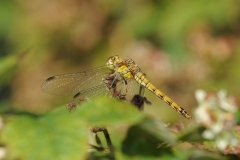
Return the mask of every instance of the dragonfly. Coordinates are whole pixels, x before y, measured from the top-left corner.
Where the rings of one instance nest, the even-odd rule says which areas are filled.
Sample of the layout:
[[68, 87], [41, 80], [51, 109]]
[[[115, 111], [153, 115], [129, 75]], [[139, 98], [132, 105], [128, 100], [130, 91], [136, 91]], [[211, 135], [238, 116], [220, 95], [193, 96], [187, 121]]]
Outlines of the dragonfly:
[[190, 119], [191, 117], [186, 110], [179, 105], [175, 102], [169, 97], [157, 88], [148, 80], [146, 76], [141, 70], [135, 62], [131, 59], [124, 60], [117, 55], [108, 58], [106, 64], [106, 65], [93, 69], [81, 72], [75, 73], [66, 74], [58, 75], [50, 77], [43, 82], [42, 87], [42, 91], [50, 94], [64, 96], [73, 96], [73, 100], [66, 105], [70, 110], [75, 109], [77, 104], [82, 102], [93, 98], [100, 95], [109, 95], [113, 97], [117, 98], [121, 100], [129, 101], [141, 110], [144, 103], [149, 104], [151, 103], [143, 96], [145, 87], [146, 88], [166, 103], [184, 117]]

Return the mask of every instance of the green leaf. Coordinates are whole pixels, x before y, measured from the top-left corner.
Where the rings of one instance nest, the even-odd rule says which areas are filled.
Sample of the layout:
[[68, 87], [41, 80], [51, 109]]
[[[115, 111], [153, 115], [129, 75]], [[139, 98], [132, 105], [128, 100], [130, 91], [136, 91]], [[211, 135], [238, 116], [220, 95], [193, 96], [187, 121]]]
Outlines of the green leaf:
[[129, 128], [127, 135], [125, 139], [122, 144], [122, 150], [126, 155], [135, 156], [152, 157], [156, 157], [165, 154], [171, 155], [171, 146], [175, 145], [177, 144], [175, 136], [167, 129], [167, 125], [163, 123], [159, 120], [155, 118], [151, 117], [147, 117], [140, 123]]
[[7, 147], [10, 159], [18, 158], [27, 160], [59, 159], [57, 160], [69, 159], [73, 160], [85, 156], [88, 145], [87, 144], [87, 132], [88, 128], [87, 124], [98, 125], [112, 125], [120, 123], [134, 123], [140, 121], [144, 115], [137, 110], [137, 109], [125, 102], [122, 102], [108, 97], [101, 97], [89, 102], [84, 103], [81, 105], [73, 112], [68, 112], [66, 108], [62, 107], [46, 114], [38, 117], [27, 114], [21, 114], [16, 117], [8, 118], [6, 123], [2, 131], [1, 138], [2, 141]]
[[186, 129], [178, 135], [178, 140], [182, 141], [193, 142], [200, 142], [204, 140], [204, 137], [203, 139], [202, 134], [205, 129], [206, 128], [200, 125], [195, 125], [193, 126], [192, 126]]
[[144, 115], [137, 110], [134, 106], [127, 103], [112, 98], [106, 97], [101, 97], [97, 98], [92, 101], [84, 103], [77, 108], [75, 112], [74, 111], [72, 115], [80, 117], [84, 120], [93, 125], [115, 125], [121, 123], [130, 123], [128, 124], [139, 122], [142, 118]]
[[27, 115], [23, 115], [9, 119], [2, 130], [1, 139], [3, 143], [5, 143], [8, 150], [8, 159], [41, 160], [55, 159], [62, 160], [69, 159], [73, 160], [77, 160], [84, 156], [86, 151], [87, 141], [86, 135], [87, 131], [87, 128], [82, 121], [78, 118], [72, 116], [65, 109], [61, 108], [48, 114], [39, 117], [35, 117]]

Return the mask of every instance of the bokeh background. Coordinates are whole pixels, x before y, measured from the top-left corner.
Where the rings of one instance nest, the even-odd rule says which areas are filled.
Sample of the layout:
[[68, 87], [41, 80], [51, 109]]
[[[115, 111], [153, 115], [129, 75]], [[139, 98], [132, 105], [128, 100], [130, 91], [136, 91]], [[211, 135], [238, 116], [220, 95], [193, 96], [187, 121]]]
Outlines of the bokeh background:
[[[93, 0], [65, 0], [59, 1], [53, 0], [49, 1], [45, 0], [16, 0], [12, 1], [2, 0], [0, 4], [0, 109], [2, 113], [14, 110], [37, 114], [45, 114], [62, 105], [67, 103], [71, 98], [58, 97], [49, 95], [41, 91], [41, 84], [47, 78], [54, 75], [78, 72], [104, 65], [109, 56], [118, 55], [125, 59], [131, 58], [137, 63], [152, 83], [191, 113], [197, 105], [195, 97], [195, 91], [200, 88], [213, 93], [223, 89], [230, 95], [238, 99], [240, 94], [239, 84], [240, 78], [240, 0], [234, 0], [198, 0], [194, 1], [180, 0], [171, 1], [163, 0], [133, 0], [129, 1]], [[163, 120], [169, 122], [180, 120], [186, 123], [190, 123], [148, 91], [146, 91], [146, 96], [153, 104], [145, 107], [146, 112], [159, 117]]]

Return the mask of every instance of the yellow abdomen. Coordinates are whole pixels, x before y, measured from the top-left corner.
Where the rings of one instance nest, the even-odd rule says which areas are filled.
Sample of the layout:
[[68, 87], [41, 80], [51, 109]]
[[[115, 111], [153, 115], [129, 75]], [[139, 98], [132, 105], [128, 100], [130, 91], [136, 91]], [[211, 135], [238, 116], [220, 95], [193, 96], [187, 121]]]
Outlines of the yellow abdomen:
[[185, 118], [190, 119], [191, 117], [187, 112], [186, 110], [185, 110], [175, 102], [169, 97], [162, 92], [153, 85], [146, 77], [143, 73], [139, 72], [137, 73], [136, 73], [134, 77], [136, 81], [140, 84], [144, 86], [153, 93], [165, 102], [179, 113], [185, 117]]

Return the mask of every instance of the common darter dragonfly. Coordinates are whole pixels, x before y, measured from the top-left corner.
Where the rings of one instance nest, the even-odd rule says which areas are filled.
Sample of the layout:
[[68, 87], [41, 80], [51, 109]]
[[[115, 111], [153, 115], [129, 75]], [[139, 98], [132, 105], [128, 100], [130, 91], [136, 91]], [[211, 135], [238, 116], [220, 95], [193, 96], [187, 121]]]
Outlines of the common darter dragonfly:
[[[82, 102], [97, 96], [107, 94], [113, 97], [130, 102], [141, 110], [143, 107], [144, 102], [148, 104], [151, 103], [143, 96], [144, 92], [144, 88], [146, 88], [169, 105], [170, 106], [183, 116], [188, 119], [192, 118], [185, 109], [184, 109], [165, 94], [154, 86], [146, 77], [145, 75], [138, 66], [132, 59], [123, 60], [119, 56], [115, 55], [107, 59], [106, 65], [93, 69], [81, 72], [68, 74], [58, 75], [50, 77], [43, 82], [42, 86], [42, 90], [47, 93], [55, 95], [68, 96], [73, 96], [73, 100], [67, 105], [70, 110], [74, 109], [78, 103]], [[134, 91], [138, 91], [138, 93], [134, 93]]]

